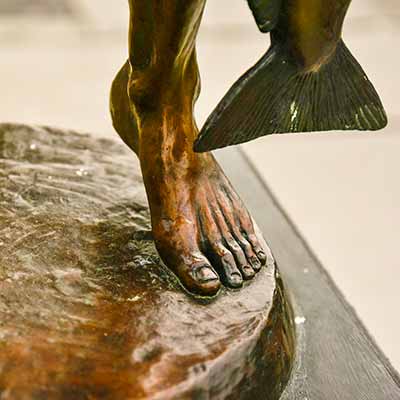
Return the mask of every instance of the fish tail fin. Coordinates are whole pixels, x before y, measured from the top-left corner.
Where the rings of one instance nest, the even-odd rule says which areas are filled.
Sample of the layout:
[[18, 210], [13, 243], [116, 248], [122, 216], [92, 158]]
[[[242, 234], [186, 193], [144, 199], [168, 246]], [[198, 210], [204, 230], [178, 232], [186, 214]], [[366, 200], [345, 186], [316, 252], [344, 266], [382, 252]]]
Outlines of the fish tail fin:
[[249, 141], [265, 135], [283, 133], [340, 130], [377, 130], [387, 126], [387, 117], [378, 95], [361, 67], [341, 40], [333, 57], [317, 70], [305, 72], [293, 63], [285, 50], [277, 44], [273, 45], [264, 57], [251, 69], [236, 82], [211, 115], [202, 129], [194, 145], [194, 151], [203, 152]]

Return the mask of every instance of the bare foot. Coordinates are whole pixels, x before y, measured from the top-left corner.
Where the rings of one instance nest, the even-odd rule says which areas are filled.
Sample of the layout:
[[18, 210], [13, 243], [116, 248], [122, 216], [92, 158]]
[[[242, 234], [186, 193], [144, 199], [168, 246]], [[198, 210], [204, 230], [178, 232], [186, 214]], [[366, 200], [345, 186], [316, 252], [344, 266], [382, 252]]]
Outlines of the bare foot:
[[210, 296], [217, 293], [222, 284], [232, 288], [240, 288], [244, 281], [252, 279], [265, 263], [270, 254], [266, 255], [261, 244], [265, 243], [260, 235], [256, 234], [251, 217], [214, 158], [210, 153], [194, 153], [192, 149], [194, 140], [198, 133], [193, 120], [191, 96], [186, 96], [189, 104], [179, 105], [170, 99], [161, 105], [157, 105], [153, 108], [145, 107], [145, 112], [136, 104], [136, 116], [131, 113], [130, 101], [126, 95], [129, 67], [127, 63], [121, 70], [113, 84], [111, 100], [111, 108], [115, 127], [121, 137], [136, 153], [140, 158], [143, 176], [151, 211], [153, 234], [158, 251], [165, 264], [173, 271], [188, 291], [198, 294]]
[[[211, 154], [197, 154], [192, 151], [192, 141], [174, 132], [169, 132], [162, 142], [161, 149], [156, 150], [154, 140], [142, 140], [140, 156], [145, 184], [150, 204], [154, 238], [161, 257], [165, 263], [178, 277], [183, 285], [191, 292], [202, 295], [215, 295], [222, 283], [231, 288], [240, 288], [245, 280], [252, 279], [266, 262], [266, 255], [261, 245], [262, 241], [256, 236], [250, 215], [219, 166]], [[154, 129], [145, 130], [154, 133]]]

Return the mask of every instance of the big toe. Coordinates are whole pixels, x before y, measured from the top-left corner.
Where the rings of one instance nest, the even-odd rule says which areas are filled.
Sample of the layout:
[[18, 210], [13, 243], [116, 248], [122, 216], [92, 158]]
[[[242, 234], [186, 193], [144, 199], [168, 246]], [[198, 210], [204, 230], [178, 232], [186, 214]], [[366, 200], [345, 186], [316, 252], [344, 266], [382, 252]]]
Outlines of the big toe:
[[221, 286], [221, 283], [218, 275], [205, 257], [200, 260], [196, 257], [197, 259], [184, 264], [178, 269], [177, 274], [181, 282], [189, 292], [203, 296], [214, 296], [219, 290]]

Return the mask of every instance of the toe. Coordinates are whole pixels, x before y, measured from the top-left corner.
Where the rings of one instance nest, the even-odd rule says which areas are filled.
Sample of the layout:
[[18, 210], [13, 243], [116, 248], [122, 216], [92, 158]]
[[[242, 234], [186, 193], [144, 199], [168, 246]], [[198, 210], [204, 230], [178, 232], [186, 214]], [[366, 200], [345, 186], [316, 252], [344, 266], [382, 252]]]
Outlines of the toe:
[[260, 230], [256, 223], [253, 221], [254, 230], [255, 232], [259, 247], [261, 244], [261, 256], [265, 259], [264, 263], [268, 266], [272, 266], [275, 264], [275, 260], [270, 248], [264, 238], [263, 235]]
[[184, 262], [176, 269], [176, 274], [185, 288], [191, 293], [203, 296], [213, 296], [218, 292], [221, 286], [221, 283], [217, 273], [206, 258], [200, 253], [196, 253], [184, 258]]
[[247, 233], [248, 242], [250, 243], [255, 256], [259, 261], [261, 268], [261, 266], [266, 264], [267, 260], [266, 254], [257, 237], [254, 233]]
[[220, 287], [220, 281], [218, 276], [210, 264], [195, 265], [190, 268], [190, 273], [193, 283], [190, 290], [195, 293], [203, 295], [213, 295], [217, 293]]
[[[261, 268], [266, 263], [266, 258], [261, 246], [258, 242], [254, 230], [251, 218], [247, 211], [238, 199], [232, 199], [232, 206], [229, 208], [223, 198], [219, 197], [218, 202], [219, 207], [223, 216], [222, 231], [230, 231], [234, 238], [234, 242], [241, 248], [241, 252], [246, 259], [245, 263], [238, 261], [239, 268], [241, 269], [245, 279], [251, 279]], [[231, 240], [225, 236], [225, 239], [234, 254], [236, 255], [235, 251], [231, 248]], [[251, 235], [255, 246], [251, 245], [247, 239]], [[232, 212], [232, 209], [240, 210], [235, 217]], [[249, 267], [244, 269], [241, 267]]]
[[[239, 216], [241, 231], [243, 235], [251, 246], [255, 256], [261, 264], [261, 266], [267, 264], [267, 255], [266, 255], [262, 245], [255, 232], [255, 230], [251, 216], [247, 213], [241, 214]], [[252, 258], [256, 264], [254, 267], [257, 269], [258, 262], [255, 259], [253, 255]]]
[[247, 280], [251, 279], [255, 276], [255, 272], [251, 264], [245, 254], [242, 248], [234, 238], [229, 236], [225, 240], [229, 249], [233, 255], [236, 261], [236, 264], [241, 272], [244, 279]]
[[261, 268], [263, 264], [257, 256], [253, 255], [253, 256], [249, 258], [250, 262], [250, 263], [255, 271], [257, 272], [260, 271]]
[[249, 242], [241, 235], [239, 235], [238, 240], [243, 251], [248, 261], [248, 264], [250, 264], [252, 268], [256, 273], [260, 270], [262, 266], [262, 262], [261, 261], [257, 256]]
[[243, 277], [245, 280], [249, 280], [253, 278], [256, 274], [256, 272], [253, 268], [253, 267], [249, 265], [247, 265], [240, 267], [240, 268], [242, 272]]
[[236, 264], [235, 259], [233, 255], [221, 242], [218, 242], [212, 245], [214, 254], [213, 258], [221, 271], [224, 279], [224, 283], [229, 287], [234, 288], [240, 288], [243, 284], [243, 278], [241, 273]]

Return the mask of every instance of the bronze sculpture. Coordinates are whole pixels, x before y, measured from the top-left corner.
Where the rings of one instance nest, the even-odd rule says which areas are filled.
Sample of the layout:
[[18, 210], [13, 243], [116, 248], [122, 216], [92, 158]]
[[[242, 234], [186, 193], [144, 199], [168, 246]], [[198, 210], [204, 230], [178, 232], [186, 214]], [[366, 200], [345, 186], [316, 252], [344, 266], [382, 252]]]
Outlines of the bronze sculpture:
[[242, 142], [270, 133], [339, 129], [379, 129], [386, 125], [386, 116], [376, 93], [360, 67], [340, 39], [343, 20], [351, 0], [248, 0], [261, 30], [272, 34], [272, 47], [266, 56], [233, 87], [207, 122], [193, 149], [198, 132], [193, 114], [193, 107], [200, 89], [195, 42], [206, 0], [130, 0], [129, 58], [116, 77], [111, 91], [111, 110], [115, 128], [123, 140], [139, 157], [151, 211], [153, 232], [157, 248], [163, 260], [189, 291], [202, 295], [215, 295], [223, 282], [228, 287], [239, 288], [245, 280], [252, 279], [270, 257], [262, 247], [263, 239], [256, 234], [250, 215], [209, 151], [215, 148]]
[[248, 0], [260, 30], [271, 34], [271, 47], [258, 63], [239, 79], [222, 100], [210, 117], [203, 128], [195, 146], [195, 151], [209, 151], [216, 148], [248, 141], [261, 136], [277, 133], [342, 130], [377, 130], [386, 126], [387, 118], [384, 109], [377, 93], [359, 64], [347, 48], [342, 39], [342, 27], [351, 0]]

